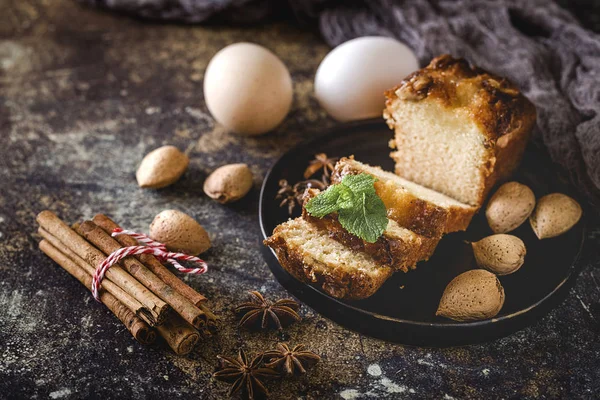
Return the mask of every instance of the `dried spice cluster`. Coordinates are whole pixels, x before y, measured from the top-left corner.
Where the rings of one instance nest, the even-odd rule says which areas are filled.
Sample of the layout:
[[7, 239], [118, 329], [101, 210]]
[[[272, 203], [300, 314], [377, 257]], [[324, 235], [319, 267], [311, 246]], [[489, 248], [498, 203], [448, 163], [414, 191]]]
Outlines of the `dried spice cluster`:
[[[210, 337], [217, 329], [217, 318], [207, 306], [205, 297], [186, 284], [164, 266], [154, 255], [136, 253], [137, 256], [125, 257], [120, 263], [121, 268], [113, 268], [106, 270], [106, 277], [98, 294], [100, 300], [125, 326], [136, 340], [143, 344], [152, 344], [159, 334], [177, 355], [182, 355], [190, 353], [202, 335]], [[90, 290], [96, 271], [96, 267], [105, 263], [107, 259], [115, 254], [124, 254], [126, 249], [139, 244], [134, 236], [120, 235], [114, 238], [110, 235], [117, 229], [122, 231], [121, 227], [106, 215], [98, 214], [92, 219], [75, 224], [71, 227], [50, 210], [40, 212], [36, 218], [39, 225], [38, 232], [42, 239], [39, 244], [40, 249], [66, 271]]]
[[[304, 173], [305, 180], [290, 185], [287, 180], [283, 179], [279, 181], [279, 189], [275, 198], [281, 200], [280, 207], [287, 206], [289, 215], [292, 215], [296, 205], [302, 206], [302, 196], [307, 188], [314, 188], [323, 190], [330, 185], [330, 181], [331, 173], [334, 169], [335, 164], [339, 158], [328, 157], [325, 153], [320, 153], [315, 155], [315, 159], [310, 162]], [[321, 170], [322, 172], [321, 179], [309, 179]]]
[[302, 319], [297, 312], [299, 309], [299, 304], [295, 301], [291, 299], [282, 299], [275, 302], [274, 303], [266, 299], [257, 291], [249, 291], [252, 301], [243, 303], [236, 307], [236, 313], [242, 316], [239, 323], [240, 327], [252, 328], [258, 326], [262, 329], [273, 326], [280, 330], [285, 326], [296, 321], [300, 321]]
[[254, 399], [268, 396], [268, 391], [262, 380], [269, 379], [274, 379], [306, 373], [307, 368], [320, 361], [320, 356], [310, 351], [305, 350], [305, 346], [301, 344], [296, 346], [292, 349], [285, 343], [278, 343], [276, 349], [259, 354], [250, 361], [244, 350], [240, 349], [237, 358], [218, 356], [219, 364], [217, 370], [213, 375], [213, 379], [232, 384], [228, 394], [232, 396], [239, 392], [249, 399]]
[[320, 357], [313, 352], [305, 349], [305, 345], [299, 344], [291, 349], [286, 343], [278, 343], [275, 350], [268, 351], [264, 353], [264, 358], [269, 361], [266, 367], [275, 369], [289, 376], [297, 374], [302, 374], [306, 373], [306, 368], [320, 361]]
[[262, 366], [264, 357], [262, 354], [254, 358], [249, 362], [244, 350], [240, 349], [237, 359], [223, 356], [218, 356], [220, 363], [218, 371], [213, 374], [213, 378], [220, 381], [226, 382], [232, 384], [228, 394], [231, 396], [241, 391], [250, 399], [254, 399], [260, 395], [268, 395], [268, 392], [261, 379], [275, 378], [279, 376], [277, 372], [270, 368]]
[[324, 153], [320, 153], [315, 155], [315, 159], [310, 162], [304, 173], [304, 177], [306, 180], [322, 169], [323, 171], [323, 181], [329, 183], [329, 179], [332, 172], [333, 172], [335, 163], [338, 161], [339, 157], [329, 157]]

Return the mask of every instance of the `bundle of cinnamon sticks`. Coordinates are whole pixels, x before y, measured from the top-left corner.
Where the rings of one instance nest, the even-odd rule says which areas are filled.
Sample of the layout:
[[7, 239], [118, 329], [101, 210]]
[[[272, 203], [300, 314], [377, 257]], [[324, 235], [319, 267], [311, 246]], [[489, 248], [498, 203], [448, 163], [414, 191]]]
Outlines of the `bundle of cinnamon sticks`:
[[[125, 257], [121, 262], [108, 270], [99, 293], [102, 303], [116, 316], [121, 320], [136, 340], [143, 344], [151, 344], [159, 334], [176, 354], [182, 355], [190, 352], [202, 335], [210, 335], [216, 329], [216, 317], [206, 305], [206, 298], [179, 279], [151, 254]], [[126, 235], [120, 235], [115, 238], [111, 237], [113, 230], [120, 227], [106, 215], [98, 214], [93, 219], [70, 227], [50, 211], [43, 211], [36, 217], [39, 224], [38, 232], [42, 238], [39, 246], [42, 251], [89, 289], [91, 289], [92, 277], [97, 266], [111, 253], [123, 247], [139, 245], [136, 240]]]

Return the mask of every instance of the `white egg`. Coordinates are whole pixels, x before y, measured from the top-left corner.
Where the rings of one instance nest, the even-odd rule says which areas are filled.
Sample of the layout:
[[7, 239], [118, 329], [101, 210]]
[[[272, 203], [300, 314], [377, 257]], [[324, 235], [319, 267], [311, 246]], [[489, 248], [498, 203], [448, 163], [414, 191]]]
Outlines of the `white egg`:
[[316, 97], [323, 108], [335, 119], [341, 121], [355, 120], [381, 116], [385, 102], [384, 92], [399, 84], [406, 76], [418, 68], [418, 61], [413, 51], [402, 43], [392, 38], [380, 37], [362, 37], [345, 42], [328, 53], [321, 63], [317, 71], [315, 79], [315, 91]]
[[269, 50], [261, 46], [250, 43], [237, 43], [228, 46], [219, 51], [210, 61], [206, 70], [204, 78], [204, 96], [208, 109], [216, 120], [228, 129], [237, 133], [247, 135], [258, 135], [270, 131], [279, 125], [288, 113], [292, 103], [293, 94], [292, 81], [288, 70], [281, 60]]

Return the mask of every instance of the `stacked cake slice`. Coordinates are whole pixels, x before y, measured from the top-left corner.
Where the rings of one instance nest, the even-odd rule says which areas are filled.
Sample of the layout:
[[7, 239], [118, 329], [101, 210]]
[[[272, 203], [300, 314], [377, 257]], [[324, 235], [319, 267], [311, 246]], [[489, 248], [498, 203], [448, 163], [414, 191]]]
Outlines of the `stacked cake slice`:
[[[265, 243], [275, 251], [282, 266], [299, 280], [312, 283], [336, 298], [361, 299], [373, 295], [394, 272], [412, 270], [419, 261], [429, 259], [443, 234], [466, 229], [493, 185], [509, 176], [519, 163], [535, 120], [535, 108], [511, 83], [449, 56], [442, 56], [433, 60], [429, 66], [412, 74], [397, 88], [387, 93], [388, 99], [384, 116], [396, 135], [391, 144], [396, 150], [391, 156], [396, 162], [396, 174], [360, 162], [351, 158], [342, 158], [336, 165], [331, 177], [333, 184], [339, 184], [348, 175], [369, 175], [375, 178], [374, 190], [385, 206], [389, 225], [373, 244], [345, 230], [335, 211], [318, 219], [303, 209], [303, 216], [279, 225]], [[309, 189], [305, 194], [306, 201], [319, 195], [319, 190]]]
[[317, 285], [327, 293], [337, 298], [360, 299], [368, 297], [375, 293], [379, 288], [394, 272], [391, 267], [377, 262], [368, 253], [356, 251], [331, 237], [327, 230], [323, 229], [300, 217], [288, 221], [276, 227], [272, 236], [265, 241], [267, 245], [274, 249], [281, 264], [289, 273], [299, 280]]
[[[348, 158], [343, 158], [336, 164], [331, 183], [338, 183], [348, 174], [369, 174], [376, 178], [375, 191], [385, 204], [389, 217], [388, 225], [382, 236], [374, 243], [369, 243], [350, 233], [340, 224], [335, 213], [320, 218], [312, 217], [304, 208], [302, 217], [287, 222], [277, 227], [265, 243], [274, 249], [282, 266], [298, 279], [315, 284], [334, 297], [356, 299], [368, 297], [375, 293], [393, 272], [413, 269], [420, 260], [427, 260], [433, 253], [443, 233], [465, 229], [477, 208], [454, 201], [448, 197], [403, 179], [395, 175]], [[319, 194], [317, 189], [309, 189], [305, 195], [306, 200]]]
[[373, 167], [350, 158], [342, 158], [336, 165], [332, 178], [332, 183], [338, 183], [347, 175], [354, 175], [364, 173], [374, 176], [377, 180], [374, 185], [378, 195], [383, 201], [388, 211], [388, 217], [417, 233], [431, 237], [439, 237], [444, 233], [449, 233], [466, 229], [478, 208], [458, 201], [443, 194], [402, 178], [392, 173], [385, 171], [378, 167]]

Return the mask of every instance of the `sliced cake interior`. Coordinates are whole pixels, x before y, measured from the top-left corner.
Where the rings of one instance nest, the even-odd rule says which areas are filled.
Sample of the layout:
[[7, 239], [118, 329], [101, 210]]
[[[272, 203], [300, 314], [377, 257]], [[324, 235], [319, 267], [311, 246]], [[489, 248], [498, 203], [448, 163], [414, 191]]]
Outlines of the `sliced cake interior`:
[[480, 128], [462, 112], [447, 112], [445, 106], [436, 102], [427, 103], [395, 101], [391, 103], [388, 109], [393, 117], [395, 129], [395, 140], [392, 145], [398, 150], [390, 154], [396, 163], [395, 172], [399, 175], [440, 192], [446, 193], [465, 202], [476, 202], [480, 195], [480, 191], [493, 166], [489, 160], [493, 154], [486, 146]]
[[[327, 231], [329, 236], [353, 250], [367, 253], [378, 263], [390, 266], [395, 270], [405, 272], [416, 267], [417, 262], [429, 259], [433, 253], [439, 241], [439, 237], [429, 238], [419, 234], [399, 225], [396, 221], [389, 219], [387, 227], [382, 236], [374, 243], [367, 242], [344, 229], [337, 217], [336, 212], [320, 218], [310, 216], [304, 208], [302, 217], [323, 230]], [[305, 194], [305, 202], [321, 192], [316, 189], [308, 189]]]
[[367, 173], [378, 179], [374, 185], [377, 193], [384, 203], [388, 211], [388, 217], [403, 226], [419, 234], [429, 237], [440, 237], [442, 234], [466, 229], [478, 208], [461, 202], [436, 191], [407, 180], [392, 173], [384, 171], [379, 167], [375, 167], [362, 163], [351, 158], [343, 158], [336, 164], [332, 179], [333, 183], [341, 182], [345, 175]]
[[315, 284], [334, 297], [350, 299], [360, 299], [368, 297], [375, 293], [394, 271], [391, 267], [382, 265], [375, 261], [371, 256], [364, 252], [356, 251], [331, 238], [326, 230], [321, 229], [300, 217], [278, 225], [275, 229], [272, 236], [265, 240], [265, 244], [274, 250], [282, 267], [299, 280]]

